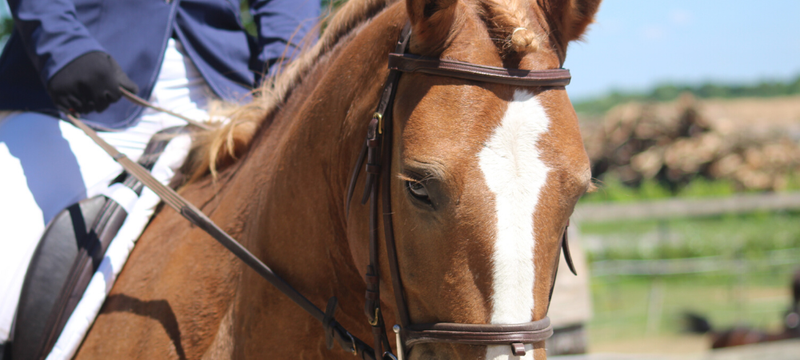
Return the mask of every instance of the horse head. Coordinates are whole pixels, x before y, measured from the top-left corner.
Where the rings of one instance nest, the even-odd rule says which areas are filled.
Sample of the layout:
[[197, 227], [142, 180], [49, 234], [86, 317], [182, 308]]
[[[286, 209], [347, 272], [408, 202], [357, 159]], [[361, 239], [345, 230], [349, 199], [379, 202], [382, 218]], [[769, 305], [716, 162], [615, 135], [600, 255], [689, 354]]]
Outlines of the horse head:
[[[402, 290], [410, 323], [519, 324], [541, 319], [546, 316], [563, 234], [577, 199], [591, 186], [589, 161], [584, 149], [575, 113], [563, 87], [526, 87], [407, 72], [399, 78], [393, 107], [391, 168], [388, 172], [394, 240]], [[526, 70], [560, 69], [568, 42], [578, 39], [592, 19], [600, 1], [509, 1], [407, 0], [405, 6], [412, 31], [407, 50], [411, 54], [481, 65]], [[510, 346], [483, 346], [431, 341], [413, 346], [408, 354], [411, 359], [507, 359], [513, 354]], [[348, 216], [350, 248], [360, 272], [367, 272], [367, 206], [354, 205]], [[382, 285], [381, 300], [386, 304], [396, 304], [386, 249], [378, 265]], [[524, 358], [545, 358], [544, 341], [527, 345]]]

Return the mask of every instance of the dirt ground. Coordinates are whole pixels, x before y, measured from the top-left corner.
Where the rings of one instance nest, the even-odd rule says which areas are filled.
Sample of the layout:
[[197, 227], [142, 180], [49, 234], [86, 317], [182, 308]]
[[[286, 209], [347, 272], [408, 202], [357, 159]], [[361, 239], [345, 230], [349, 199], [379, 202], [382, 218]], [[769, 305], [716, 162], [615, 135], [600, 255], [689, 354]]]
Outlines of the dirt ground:
[[710, 346], [709, 341], [705, 335], [664, 335], [643, 338], [614, 341], [590, 345], [589, 353], [618, 353], [641, 354], [701, 354], [707, 352]]
[[[789, 340], [728, 348], [711, 351], [690, 352], [682, 353], [674, 352], [675, 348], [689, 350], [688, 344], [696, 340], [691, 340], [675, 338], [663, 338], [643, 341], [641, 346], [656, 346], [665, 351], [656, 352], [651, 348], [635, 353], [630, 353], [618, 351], [612, 352], [595, 352], [585, 355], [559, 356], [549, 358], [556, 360], [754, 360], [800, 360], [800, 340]], [[664, 350], [664, 344], [673, 350]]]

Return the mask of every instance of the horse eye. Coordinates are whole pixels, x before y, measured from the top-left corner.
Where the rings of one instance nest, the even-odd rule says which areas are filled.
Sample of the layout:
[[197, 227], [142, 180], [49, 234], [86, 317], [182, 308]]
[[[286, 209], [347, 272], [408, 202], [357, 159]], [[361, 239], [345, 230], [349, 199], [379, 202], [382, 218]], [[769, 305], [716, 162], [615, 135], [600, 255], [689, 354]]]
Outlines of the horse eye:
[[406, 187], [412, 196], [417, 199], [426, 203], [430, 203], [429, 195], [427, 190], [423, 182], [419, 181], [406, 181]]

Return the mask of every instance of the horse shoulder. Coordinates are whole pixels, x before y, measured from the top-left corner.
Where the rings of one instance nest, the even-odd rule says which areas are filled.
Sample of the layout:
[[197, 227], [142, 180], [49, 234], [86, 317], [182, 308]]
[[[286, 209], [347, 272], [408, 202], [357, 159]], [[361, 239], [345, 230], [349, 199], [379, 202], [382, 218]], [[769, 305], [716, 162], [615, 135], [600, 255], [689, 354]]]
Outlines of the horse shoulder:
[[[77, 355], [78, 359], [126, 358], [131, 359], [195, 359], [204, 357], [225, 358], [222, 354], [229, 350], [232, 306], [240, 269], [240, 265], [234, 256], [201, 230], [192, 226], [173, 210], [165, 207], [154, 219], [140, 239], [104, 304], [94, 324]], [[191, 203], [204, 204], [202, 191], [190, 189], [184, 194]]]

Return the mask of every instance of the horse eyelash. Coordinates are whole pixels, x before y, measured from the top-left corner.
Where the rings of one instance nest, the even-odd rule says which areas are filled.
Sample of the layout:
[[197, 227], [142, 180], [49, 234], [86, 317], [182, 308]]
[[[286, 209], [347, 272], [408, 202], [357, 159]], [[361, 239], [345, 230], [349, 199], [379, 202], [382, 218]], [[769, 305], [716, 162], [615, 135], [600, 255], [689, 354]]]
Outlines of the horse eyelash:
[[420, 182], [424, 180], [424, 177], [423, 179], [417, 178], [407, 174], [401, 173], [396, 176], [401, 180], [409, 182]]
[[424, 182], [428, 180], [435, 178], [432, 174], [427, 174], [423, 176], [421, 176], [415, 173], [411, 173], [407, 174], [403, 173], [399, 173], [397, 176], [400, 180], [412, 182]]
[[405, 181], [416, 181], [416, 179], [414, 179], [402, 173], [399, 173], [397, 176], [398, 179]]

